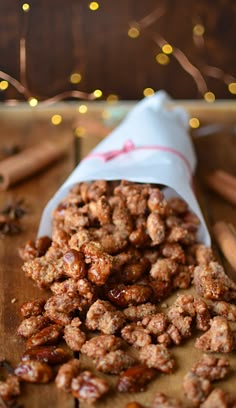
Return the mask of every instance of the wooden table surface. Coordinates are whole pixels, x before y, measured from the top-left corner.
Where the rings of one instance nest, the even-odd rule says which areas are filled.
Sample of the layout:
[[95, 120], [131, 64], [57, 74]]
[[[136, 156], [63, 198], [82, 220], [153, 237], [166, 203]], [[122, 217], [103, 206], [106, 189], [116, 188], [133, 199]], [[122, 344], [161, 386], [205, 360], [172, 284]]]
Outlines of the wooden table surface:
[[[15, 366], [24, 350], [24, 342], [16, 336], [16, 330], [21, 320], [18, 311], [20, 305], [27, 300], [42, 296], [42, 292], [34, 286], [32, 282], [26, 278], [21, 270], [21, 261], [18, 256], [18, 248], [28, 239], [34, 239], [36, 234], [42, 210], [47, 202], [71, 172], [75, 164], [76, 156], [74, 138], [72, 130], [76, 128], [76, 133], [81, 135], [77, 140], [76, 144], [80, 157], [85, 154], [118, 123], [131, 107], [132, 103], [120, 102], [114, 106], [96, 102], [91, 104], [86, 103], [88, 110], [86, 114], [79, 114], [78, 109], [79, 103], [67, 104], [63, 103], [49, 108], [30, 109], [23, 104], [13, 108], [0, 107], [0, 150], [5, 146], [16, 143], [23, 147], [38, 143], [45, 139], [56, 141], [62, 139], [67, 141], [68, 145], [67, 155], [59, 161], [33, 177], [13, 187], [8, 191], [0, 193], [0, 209], [8, 202], [23, 198], [28, 212], [22, 220], [23, 231], [19, 234], [14, 236], [0, 236], [0, 358], [6, 358]], [[225, 126], [224, 130], [216, 134], [204, 137], [193, 138], [198, 157], [197, 190], [199, 200], [210, 227], [217, 220], [221, 219], [231, 222], [236, 226], [236, 209], [215, 194], [210, 192], [203, 186], [201, 181], [203, 176], [206, 172], [215, 168], [222, 168], [236, 175], [236, 138], [235, 129], [236, 107], [234, 102], [221, 101], [211, 105], [203, 102], [178, 102], [189, 110], [191, 116], [199, 118], [201, 124], [218, 123]], [[147, 391], [138, 395], [116, 395], [112, 392], [100, 402], [95, 407], [124, 407], [125, 403], [134, 399], [146, 403], [150, 402], [155, 391], [168, 389], [168, 395], [182, 396], [180, 382], [183, 375], [201, 353], [193, 348], [193, 339], [181, 346], [172, 350], [178, 362], [176, 373], [170, 376], [161, 375], [149, 387]], [[42, 404], [46, 407], [71, 408], [79, 405], [71, 396], [57, 391], [53, 383], [48, 385], [37, 385], [25, 384], [22, 388], [22, 395], [19, 401], [27, 408], [41, 408]], [[233, 374], [226, 380], [219, 385], [224, 389], [233, 390]], [[61, 114], [63, 120], [59, 126], [52, 126], [50, 119], [53, 114]], [[229, 275], [234, 273], [224, 259], [218, 254]], [[230, 356], [234, 368], [236, 368], [236, 358], [235, 353]], [[83, 358], [82, 365], [88, 367], [90, 363]], [[85, 408], [88, 404], [80, 404], [80, 407]], [[13, 304], [12, 299], [17, 300]]]

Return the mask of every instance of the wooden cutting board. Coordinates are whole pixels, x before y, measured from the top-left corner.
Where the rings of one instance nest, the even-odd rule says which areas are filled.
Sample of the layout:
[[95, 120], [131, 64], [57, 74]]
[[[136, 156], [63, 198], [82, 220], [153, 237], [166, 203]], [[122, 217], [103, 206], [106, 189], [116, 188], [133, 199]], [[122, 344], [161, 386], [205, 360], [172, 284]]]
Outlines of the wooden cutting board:
[[[26, 279], [21, 269], [22, 262], [18, 256], [18, 249], [26, 240], [35, 238], [42, 210], [47, 202], [70, 173], [75, 165], [75, 159], [84, 155], [119, 122], [133, 104], [120, 102], [115, 106], [107, 105], [103, 103], [88, 104], [88, 111], [84, 116], [77, 113], [78, 104], [59, 104], [52, 108], [32, 110], [21, 104], [19, 108], [9, 109], [0, 106], [0, 152], [2, 147], [15, 143], [23, 147], [35, 144], [45, 139], [49, 139], [57, 142], [61, 138], [68, 141], [68, 153], [63, 159], [31, 178], [17, 185], [6, 192], [0, 192], [0, 209], [11, 200], [23, 199], [28, 212], [22, 220], [23, 231], [18, 235], [0, 237], [0, 358], [7, 358], [15, 367], [24, 349], [24, 342], [15, 336], [16, 330], [21, 320], [18, 311], [20, 305], [27, 300], [42, 296], [42, 292], [30, 280]], [[198, 157], [198, 169], [196, 178], [198, 198], [208, 221], [209, 227], [216, 221], [221, 219], [231, 222], [236, 226], [236, 209], [219, 197], [205, 188], [202, 183], [203, 176], [207, 171], [217, 168], [222, 168], [236, 175], [236, 134], [232, 132], [236, 111], [235, 102], [219, 102], [210, 106], [202, 102], [179, 102], [187, 108], [191, 115], [200, 119], [201, 124], [218, 123], [226, 126], [225, 130], [213, 135], [193, 139]], [[193, 345], [195, 340], [191, 339], [179, 347], [175, 347], [170, 350], [176, 358], [177, 366], [174, 374], [170, 376], [162, 374], [149, 386], [146, 392], [132, 395], [124, 394], [116, 394], [113, 390], [95, 406], [97, 407], [124, 407], [127, 402], [134, 400], [148, 404], [156, 391], [166, 392], [168, 395], [182, 398], [181, 383], [183, 376], [201, 354]], [[27, 408], [55, 407], [62, 408], [71, 408], [79, 405], [71, 396], [57, 391], [53, 383], [48, 385], [35, 385], [25, 384], [22, 388], [22, 397], [18, 400]], [[218, 385], [224, 389], [233, 391], [236, 398], [234, 374]], [[50, 121], [51, 115], [61, 113], [63, 120], [61, 126], [53, 126]], [[230, 358], [234, 369], [236, 369], [236, 353], [231, 353]], [[228, 273], [234, 273], [224, 259], [219, 255]], [[91, 367], [91, 362], [83, 357], [81, 361], [84, 367]], [[82, 135], [74, 139], [72, 129], [81, 129], [76, 133]], [[113, 385], [116, 381], [115, 377], [111, 379], [106, 376]], [[87, 408], [88, 404], [80, 403], [80, 408]], [[176, 294], [166, 301], [169, 305]]]

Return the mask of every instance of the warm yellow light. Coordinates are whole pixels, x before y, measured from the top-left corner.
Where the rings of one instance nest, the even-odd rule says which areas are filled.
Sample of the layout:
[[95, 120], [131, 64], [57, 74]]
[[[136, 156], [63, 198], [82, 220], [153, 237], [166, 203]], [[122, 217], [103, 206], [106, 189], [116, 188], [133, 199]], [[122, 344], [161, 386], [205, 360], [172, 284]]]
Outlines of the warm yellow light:
[[151, 88], [149, 87], [150, 88], [145, 88], [143, 91], [143, 95], [146, 97], [148, 97], [153, 95], [155, 91]]
[[28, 12], [30, 9], [30, 5], [28, 3], [24, 3], [22, 6], [22, 10], [25, 12]]
[[78, 108], [79, 113], [84, 114], [88, 111], [88, 107], [87, 106], [83, 104], [82, 106], [81, 104]]
[[4, 80], [0, 82], [0, 90], [2, 90], [2, 91], [7, 89], [9, 85], [10, 84], [6, 81]]
[[36, 98], [32, 97], [30, 98], [29, 98], [28, 102], [31, 107], [36, 107], [38, 104], [38, 100]]
[[198, 118], [193, 117], [189, 119], [189, 126], [194, 129], [199, 128], [200, 124], [200, 122]]
[[70, 78], [70, 82], [73, 84], [78, 84], [82, 79], [82, 77], [80, 73], [74, 73], [72, 74], [71, 74]]
[[111, 94], [107, 96], [107, 102], [113, 103], [117, 102], [119, 98], [118, 99], [118, 95], [114, 94]]
[[61, 124], [62, 120], [62, 116], [58, 114], [56, 114], [51, 117], [51, 122], [53, 125], [57, 125]]
[[95, 97], [96, 98], [100, 98], [102, 95], [103, 94], [101, 90], [100, 89], [96, 89], [93, 93], [93, 94]]
[[163, 53], [158, 53], [160, 54], [157, 54], [155, 58], [157, 63], [159, 63], [161, 65], [166, 65], [170, 62], [170, 58], [168, 57], [169, 56]]
[[208, 92], [205, 93], [204, 96], [205, 101], [211, 103], [215, 101], [215, 96], [213, 92], [208, 91]]
[[89, 9], [93, 11], [94, 11], [98, 10], [99, 6], [99, 3], [97, 2], [91, 2], [89, 5]]
[[167, 54], [171, 54], [173, 51], [173, 47], [169, 44], [165, 44], [164, 46], [163, 44], [162, 51], [163, 53]]
[[84, 127], [80, 126], [78, 128], [77, 126], [74, 130], [74, 134], [78, 137], [84, 137], [86, 133], [86, 129]]
[[198, 36], [202, 36], [204, 34], [205, 30], [204, 26], [200, 24], [196, 24], [193, 28], [193, 34]]
[[233, 83], [228, 84], [228, 89], [231, 94], [236, 94], [236, 82], [231, 82]]
[[133, 39], [137, 38], [138, 36], [139, 38], [140, 33], [139, 29], [135, 27], [131, 27], [128, 31], [128, 36]]

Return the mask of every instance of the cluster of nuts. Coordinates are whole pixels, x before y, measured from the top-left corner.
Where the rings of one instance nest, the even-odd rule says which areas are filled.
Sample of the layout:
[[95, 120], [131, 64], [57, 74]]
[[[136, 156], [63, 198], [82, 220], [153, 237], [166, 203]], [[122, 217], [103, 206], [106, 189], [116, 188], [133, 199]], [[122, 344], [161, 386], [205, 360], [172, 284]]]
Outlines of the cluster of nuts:
[[[224, 272], [223, 268], [215, 261], [211, 249], [197, 242], [197, 233], [199, 221], [182, 199], [176, 197], [167, 201], [158, 186], [123, 181], [112, 182], [98, 181], [77, 184], [53, 212], [52, 239], [43, 236], [35, 241], [28, 241], [20, 251], [20, 255], [24, 261], [23, 270], [39, 287], [49, 289], [51, 295], [46, 299], [33, 300], [22, 305], [21, 312], [23, 319], [18, 329], [18, 335], [26, 339], [26, 350], [15, 370], [15, 379], [43, 383], [51, 381], [54, 376], [53, 366], [62, 365], [57, 372], [55, 381], [58, 388], [72, 393], [75, 398], [92, 403], [109, 391], [108, 382], [89, 371], [81, 371], [79, 359], [74, 358], [73, 352], [81, 352], [93, 361], [97, 371], [118, 376], [116, 387], [117, 392], [134, 392], [143, 391], [147, 385], [159, 373], [171, 374], [175, 368], [175, 361], [168, 348], [176, 346], [192, 335], [193, 329], [205, 332], [196, 340], [196, 347], [206, 352], [228, 352], [236, 349], [236, 332], [227, 320], [236, 321], [236, 306], [228, 302], [236, 298], [236, 285]], [[184, 379], [183, 386], [188, 398], [206, 408], [215, 407], [211, 402], [221, 398], [215, 389], [210, 395], [210, 382], [229, 373], [227, 360], [205, 356]], [[175, 290], [188, 288], [193, 284], [198, 294], [207, 300], [192, 295], [180, 294], [169, 308], [163, 301]], [[182, 404], [158, 392], [150, 408], [166, 407], [179, 408]], [[10, 391], [3, 396], [0, 383], [0, 394], [6, 402], [14, 396]], [[58, 344], [64, 339], [68, 349]], [[201, 398], [195, 395], [200, 386]], [[142, 406], [136, 402], [133, 407]], [[230, 403], [221, 407], [230, 407]]]

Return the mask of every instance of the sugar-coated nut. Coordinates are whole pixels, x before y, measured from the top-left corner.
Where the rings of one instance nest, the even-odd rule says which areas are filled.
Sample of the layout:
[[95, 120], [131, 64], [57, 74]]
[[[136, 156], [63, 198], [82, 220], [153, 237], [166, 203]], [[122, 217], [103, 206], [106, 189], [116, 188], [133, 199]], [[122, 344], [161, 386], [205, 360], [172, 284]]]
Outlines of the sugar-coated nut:
[[140, 349], [139, 357], [141, 362], [146, 364], [149, 368], [155, 368], [159, 371], [160, 371], [164, 373], [172, 373], [175, 363], [169, 352], [165, 346], [161, 345], [158, 345], [150, 344]]
[[80, 279], [85, 277], [86, 275], [86, 267], [85, 263], [84, 256], [81, 252], [74, 250], [76, 249], [70, 249], [72, 250], [66, 252], [63, 257], [65, 271], [68, 276], [73, 278], [76, 279]]
[[234, 343], [234, 337], [233, 332], [230, 327], [227, 321], [224, 317], [218, 316], [213, 318], [210, 322], [210, 329], [204, 333], [201, 337], [197, 338], [195, 343], [195, 347], [202, 350], [206, 352], [220, 352], [227, 353], [233, 350], [235, 346]]
[[70, 392], [71, 390], [71, 385], [72, 379], [78, 375], [80, 368], [80, 361], [76, 359], [71, 359], [71, 360], [61, 366], [58, 371], [55, 381], [57, 388], [66, 392]]
[[[18, 377], [14, 375], [9, 375], [5, 381], [0, 381], [0, 398], [7, 403], [11, 403], [16, 397], [20, 395], [20, 382]], [[9, 406], [5, 404], [4, 404], [3, 406]]]
[[26, 344], [26, 348], [28, 349], [34, 347], [49, 344], [54, 344], [58, 341], [62, 334], [62, 326], [55, 324], [53, 324], [46, 327], [39, 331], [27, 340]]
[[22, 380], [32, 383], [47, 383], [51, 381], [53, 376], [53, 373], [51, 368], [45, 363], [38, 361], [33, 361], [30, 360], [19, 363], [15, 370], [15, 375], [19, 377]]
[[96, 363], [96, 366], [97, 370], [106, 373], [114, 374], [118, 374], [122, 371], [125, 370], [131, 366], [135, 364], [135, 359], [130, 355], [126, 352], [122, 350], [116, 350], [108, 353], [104, 356], [98, 359]]
[[79, 375], [72, 379], [71, 388], [73, 396], [81, 401], [85, 401], [90, 404], [93, 404], [97, 399], [101, 398], [104, 394], [108, 392], [109, 387], [106, 381], [94, 375], [88, 371], [84, 371]]
[[151, 404], [150, 407], [151, 408], [183, 408], [183, 405], [177, 400], [173, 398], [167, 397], [164, 393], [158, 392], [157, 394], [156, 392], [154, 399]]
[[155, 377], [157, 373], [155, 369], [151, 368], [149, 368], [145, 365], [136, 365], [138, 366], [133, 366], [122, 373], [118, 379], [118, 381], [116, 385], [117, 390], [120, 392], [139, 392], [144, 391], [148, 383]]
[[23, 337], [25, 338], [29, 338], [33, 335], [35, 334], [48, 325], [49, 321], [49, 319], [42, 315], [38, 315], [40, 316], [32, 316], [28, 318], [23, 320], [18, 328], [17, 333], [18, 335]]
[[32, 316], [37, 316], [43, 313], [46, 300], [44, 299], [37, 299], [35, 300], [34, 300], [23, 303], [20, 309], [20, 311], [22, 315], [24, 318], [28, 318]]
[[121, 283], [119, 284], [112, 284], [107, 286], [106, 293], [109, 300], [115, 305], [123, 308], [128, 306], [141, 304], [148, 301], [152, 294], [152, 290], [151, 286], [141, 284], [125, 285]]
[[184, 377], [182, 386], [184, 391], [185, 396], [195, 405], [197, 405], [197, 406], [204, 401], [209, 394], [211, 389], [211, 384], [209, 380], [203, 377], [198, 377], [195, 373], [191, 372], [188, 372]]
[[62, 364], [66, 362], [70, 358], [70, 354], [68, 352], [61, 348], [54, 346], [39, 346], [26, 350], [22, 356], [22, 361], [35, 360], [47, 363], [47, 364], [52, 365]]

